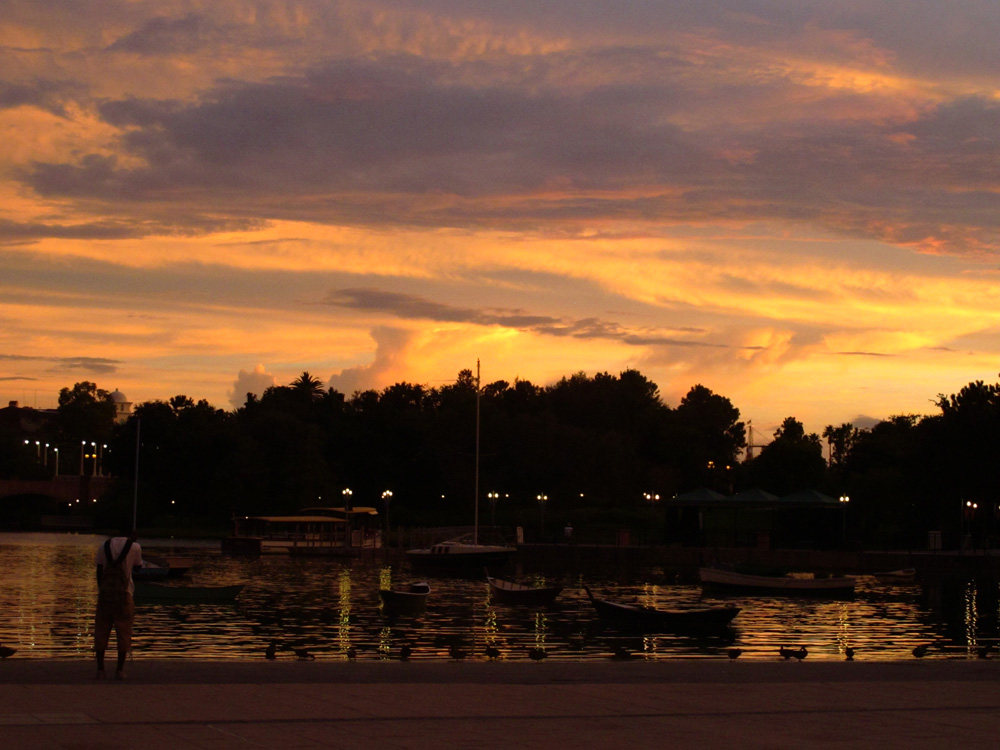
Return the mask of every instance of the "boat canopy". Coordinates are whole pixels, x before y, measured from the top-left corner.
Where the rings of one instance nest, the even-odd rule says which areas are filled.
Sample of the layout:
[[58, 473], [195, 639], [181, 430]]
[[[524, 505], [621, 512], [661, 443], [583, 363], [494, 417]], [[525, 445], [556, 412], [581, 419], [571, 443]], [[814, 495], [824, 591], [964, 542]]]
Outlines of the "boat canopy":
[[306, 515], [271, 516], [246, 516], [245, 520], [269, 523], [312, 523], [341, 524], [346, 523], [345, 519], [327, 515]]
[[374, 516], [378, 515], [378, 511], [375, 507], [361, 506], [356, 506], [349, 509], [342, 507], [316, 507], [306, 508], [301, 511], [304, 514], [313, 514], [323, 516], [328, 514], [353, 515], [367, 515]]
[[841, 509], [842, 505], [839, 500], [814, 490], [801, 490], [780, 497], [758, 488], [749, 489], [736, 494], [727, 496], [712, 490], [702, 487], [666, 499], [665, 504], [675, 506], [710, 508], [745, 508], [768, 509], [795, 508], [818, 508]]

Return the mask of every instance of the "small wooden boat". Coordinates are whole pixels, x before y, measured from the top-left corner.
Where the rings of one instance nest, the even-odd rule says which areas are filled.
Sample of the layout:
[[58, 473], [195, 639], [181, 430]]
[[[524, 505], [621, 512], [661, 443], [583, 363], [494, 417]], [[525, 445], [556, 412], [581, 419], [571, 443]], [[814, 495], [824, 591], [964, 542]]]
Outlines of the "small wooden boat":
[[640, 632], [655, 633], [701, 634], [725, 631], [742, 609], [732, 606], [670, 610], [664, 610], [637, 605], [612, 602], [594, 597], [588, 586], [583, 586], [599, 617], [609, 625]]
[[532, 606], [550, 606], [562, 590], [563, 586], [555, 586], [535, 587], [492, 577], [487, 573], [486, 577], [490, 590], [492, 600], [502, 604]]
[[168, 555], [160, 557], [144, 557], [144, 562], [147, 561], [154, 565], [167, 568], [166, 577], [171, 578], [181, 577], [187, 573], [194, 564], [194, 557]]
[[142, 565], [134, 567], [132, 573], [133, 581], [161, 581], [167, 578], [169, 571], [169, 566], [157, 564], [149, 560], [144, 559]]
[[873, 573], [873, 577], [880, 582], [885, 583], [912, 583], [916, 578], [916, 568], [906, 568], [897, 570], [877, 572]]
[[855, 587], [855, 578], [849, 576], [839, 577], [809, 577], [789, 575], [780, 576], [751, 574], [719, 567], [707, 567], [698, 569], [702, 585], [774, 594], [797, 595], [844, 596], [853, 595]]
[[397, 588], [380, 590], [379, 595], [385, 612], [391, 616], [420, 614], [425, 611], [427, 599], [431, 591], [430, 585], [425, 581], [418, 581]]
[[170, 585], [156, 582], [139, 580], [134, 582], [135, 589], [134, 598], [137, 603], [230, 603], [236, 600], [243, 589], [243, 585], [219, 586], [214, 587]]

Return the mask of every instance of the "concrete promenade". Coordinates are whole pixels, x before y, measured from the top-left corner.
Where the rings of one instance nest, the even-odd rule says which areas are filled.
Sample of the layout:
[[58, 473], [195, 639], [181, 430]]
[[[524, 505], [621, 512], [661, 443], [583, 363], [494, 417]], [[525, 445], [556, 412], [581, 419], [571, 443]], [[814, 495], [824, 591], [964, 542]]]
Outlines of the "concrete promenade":
[[0, 662], [0, 748], [43, 750], [54, 748], [142, 748], [435, 748], [729, 748], [1000, 748], [1000, 660], [916, 660], [901, 662], [812, 662], [696, 660], [653, 662], [508, 661], [504, 662], [251, 661], [137, 660], [129, 664], [126, 681], [95, 681], [91, 662], [12, 659]]

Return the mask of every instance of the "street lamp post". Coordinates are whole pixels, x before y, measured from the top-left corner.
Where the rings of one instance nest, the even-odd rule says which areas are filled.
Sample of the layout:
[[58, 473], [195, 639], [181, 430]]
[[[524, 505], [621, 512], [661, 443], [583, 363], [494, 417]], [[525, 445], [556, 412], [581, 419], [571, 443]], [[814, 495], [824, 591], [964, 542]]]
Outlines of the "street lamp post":
[[349, 487], [342, 490], [342, 495], [344, 503], [345, 527], [345, 535], [344, 544], [345, 548], [351, 546], [351, 536], [352, 532], [351, 523], [351, 500], [353, 493]]
[[960, 545], [960, 550], [965, 548], [966, 544], [966, 538], [970, 543], [972, 540], [972, 524], [978, 507], [978, 503], [971, 501], [965, 501], [962, 507], [963, 516], [960, 531], [961, 536]]
[[539, 504], [540, 510], [540, 536], [544, 537], [544, 513], [545, 505], [548, 500], [548, 496], [544, 494], [539, 494], [536, 498]]
[[842, 495], [838, 498], [842, 508], [842, 545], [846, 546], [846, 512], [850, 498], [846, 495]]
[[491, 512], [491, 527], [495, 527], [495, 510], [496, 504], [500, 496], [498, 492], [489, 492], [487, 496], [490, 504]]
[[656, 504], [660, 499], [660, 494], [645, 492], [644, 497], [650, 505], [651, 513], [651, 521], [650, 532], [652, 535], [652, 531], [655, 527], [655, 508]]
[[390, 504], [393, 494], [391, 490], [384, 490], [381, 495], [384, 505], [386, 517], [386, 542], [387, 544], [390, 530], [389, 513]]

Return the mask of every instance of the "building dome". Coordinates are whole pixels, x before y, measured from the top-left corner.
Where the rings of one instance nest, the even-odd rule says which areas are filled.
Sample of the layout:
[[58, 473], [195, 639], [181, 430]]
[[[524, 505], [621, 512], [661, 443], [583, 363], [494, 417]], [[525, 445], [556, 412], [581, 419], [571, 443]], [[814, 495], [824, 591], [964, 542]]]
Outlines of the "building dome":
[[117, 389], [108, 395], [115, 406], [115, 422], [120, 423], [125, 422], [131, 413], [132, 404], [122, 392]]

